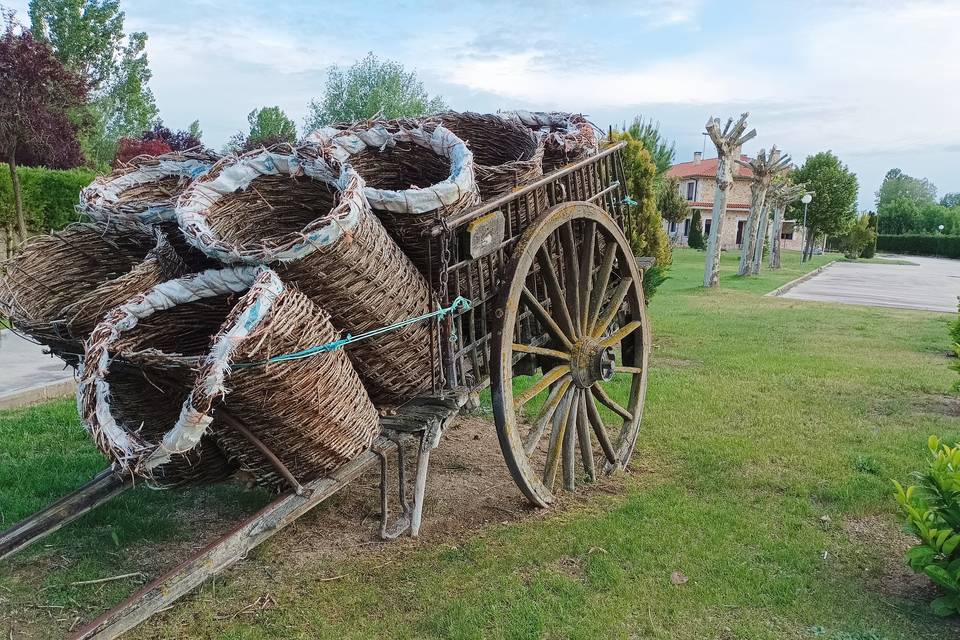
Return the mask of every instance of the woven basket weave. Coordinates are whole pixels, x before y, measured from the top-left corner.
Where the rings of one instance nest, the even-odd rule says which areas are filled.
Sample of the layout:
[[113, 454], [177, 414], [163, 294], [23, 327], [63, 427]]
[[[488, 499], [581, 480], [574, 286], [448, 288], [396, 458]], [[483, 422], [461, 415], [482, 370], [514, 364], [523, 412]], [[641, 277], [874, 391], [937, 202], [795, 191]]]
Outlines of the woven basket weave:
[[[222, 161], [183, 195], [177, 212], [184, 235], [204, 252], [228, 264], [273, 264], [285, 281], [295, 283], [312, 301], [330, 312], [335, 328], [356, 335], [430, 312], [432, 298], [426, 282], [372, 213], [363, 193], [363, 181], [355, 171], [320, 153], [319, 147], [308, 145], [294, 149], [283, 145]], [[382, 405], [423, 393], [432, 387], [436, 362], [429, 324], [419, 323], [351, 345], [348, 352], [375, 402]]]
[[52, 351], [75, 365], [83, 351], [82, 343], [106, 311], [132, 296], [166, 280], [183, 274], [187, 269], [162, 233], [142, 226], [133, 226], [121, 231], [87, 223], [74, 223], [57, 233], [33, 237], [18, 255], [4, 265], [5, 274], [0, 283], [0, 312], [9, 318], [14, 328], [50, 347]]
[[364, 193], [373, 210], [392, 236], [421, 272], [435, 283], [439, 277], [440, 247], [438, 240], [431, 241], [427, 234], [438, 223], [467, 210], [481, 201], [475, 179], [473, 155], [462, 140], [444, 127], [431, 122], [412, 128], [409, 121], [391, 121], [386, 123], [357, 125], [345, 130], [329, 127], [313, 132], [310, 138], [326, 148], [336, 159], [347, 162], [358, 172], [365, 182]]
[[595, 127], [581, 114], [558, 112], [534, 112], [518, 110], [513, 112], [503, 113], [504, 117], [520, 123], [543, 136], [545, 144], [543, 163], [544, 174], [549, 173], [565, 165], [594, 155], [598, 152], [599, 144]]
[[542, 177], [544, 146], [543, 138], [524, 125], [496, 114], [482, 114], [470, 112], [446, 112], [436, 116], [437, 121], [465, 141], [474, 156], [474, 165], [479, 192], [484, 201], [510, 192]]
[[377, 413], [343, 351], [333, 351], [293, 361], [262, 364], [269, 358], [330, 342], [338, 337], [326, 314], [294, 288], [285, 285], [274, 272], [264, 268], [244, 267], [209, 271], [164, 283], [111, 312], [90, 337], [78, 389], [78, 408], [100, 449], [112, 460], [114, 465], [162, 486], [217, 479], [235, 465], [253, 475], [259, 484], [279, 491], [287, 485], [265, 454], [236, 426], [237, 422], [272, 452], [300, 482], [306, 482], [336, 468], [370, 446], [378, 430]]
[[175, 249], [194, 271], [217, 266], [184, 242], [176, 223], [175, 206], [178, 198], [193, 180], [203, 175], [219, 158], [216, 154], [198, 148], [180, 152], [172, 152], [156, 156], [140, 155], [106, 175], [97, 177], [90, 185], [81, 191], [78, 211], [104, 226], [114, 225], [124, 228], [134, 225], [156, 225], [162, 229]]

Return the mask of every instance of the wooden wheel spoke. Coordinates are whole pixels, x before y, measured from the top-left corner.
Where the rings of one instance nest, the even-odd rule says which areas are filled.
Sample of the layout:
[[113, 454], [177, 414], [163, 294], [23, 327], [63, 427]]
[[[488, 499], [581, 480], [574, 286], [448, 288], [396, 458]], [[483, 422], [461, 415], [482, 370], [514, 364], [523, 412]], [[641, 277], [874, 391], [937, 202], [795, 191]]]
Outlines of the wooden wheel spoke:
[[627, 373], [635, 375], [642, 375], [645, 370], [641, 367], [626, 366], [620, 365], [616, 365], [616, 373]]
[[596, 280], [593, 284], [590, 300], [590, 308], [588, 314], [590, 321], [588, 328], [591, 333], [601, 309], [605, 293], [608, 285], [614, 262], [617, 256], [617, 243], [609, 242], [605, 250], [601, 265], [596, 276]]
[[589, 328], [588, 324], [590, 318], [589, 311], [593, 288], [592, 279], [592, 272], [596, 241], [596, 222], [588, 221], [584, 226], [582, 249], [580, 259], [579, 278], [583, 288], [580, 301], [581, 325], [585, 333]]
[[632, 420], [633, 416], [629, 411], [613, 400], [599, 384], [597, 384], [590, 388], [595, 398], [603, 404], [609, 409], [621, 417], [626, 420]]
[[592, 481], [596, 479], [593, 451], [587, 414], [587, 407], [588, 400], [585, 393], [581, 393], [579, 397], [577, 431], [582, 462], [588, 478]]
[[559, 381], [566, 376], [570, 377], [570, 369], [569, 365], [560, 365], [550, 370], [539, 380], [524, 391], [515, 399], [514, 404], [515, 410], [518, 411], [530, 400], [552, 384]]
[[527, 456], [531, 455], [538, 445], [539, 441], [546, 429], [558, 407], [560, 402], [570, 385], [571, 381], [564, 381], [553, 388], [543, 406], [533, 428], [528, 435], [524, 446], [524, 450]]
[[572, 225], [571, 221], [560, 227], [560, 239], [564, 256], [564, 283], [568, 309], [571, 313], [573, 326], [578, 336], [583, 335], [582, 316], [580, 305], [580, 268]]
[[612, 464], [616, 463], [617, 457], [609, 438], [603, 421], [595, 402], [592, 398], [585, 397], [586, 410], [588, 418], [604, 454], [608, 462]]
[[546, 244], [537, 252], [537, 258], [546, 288], [551, 301], [551, 306], [557, 323], [566, 334], [572, 337], [578, 337], [578, 333], [574, 329], [574, 325], [561, 288]]
[[560, 327], [549, 313], [540, 303], [528, 288], [524, 287], [522, 293], [522, 297], [528, 307], [538, 320], [551, 334], [558, 341], [567, 349], [572, 349], [572, 343], [566, 332]]
[[600, 343], [604, 346], [614, 346], [634, 332], [642, 328], [642, 322], [638, 320], [637, 321], [633, 321], [625, 325], [612, 334]]
[[570, 408], [568, 412], [568, 418], [564, 433], [562, 452], [562, 464], [564, 487], [567, 491], [575, 491], [575, 443], [577, 438], [580, 397], [582, 391], [578, 389], [574, 389], [574, 393], [570, 400]]
[[569, 361], [571, 357], [570, 353], [548, 348], [522, 344], [520, 343], [512, 343], [512, 350], [527, 353], [541, 355], [565, 361]]
[[562, 408], [555, 412], [552, 421], [553, 426], [549, 442], [543, 477], [543, 481], [547, 488], [552, 491], [560, 459], [561, 450], [571, 407], [571, 402], [574, 389], [568, 388], [561, 401]]
[[597, 319], [592, 326], [592, 337], [597, 338], [601, 337], [608, 328], [615, 318], [633, 283], [631, 278], [624, 278], [618, 285], [612, 295], [607, 311], [602, 318]]

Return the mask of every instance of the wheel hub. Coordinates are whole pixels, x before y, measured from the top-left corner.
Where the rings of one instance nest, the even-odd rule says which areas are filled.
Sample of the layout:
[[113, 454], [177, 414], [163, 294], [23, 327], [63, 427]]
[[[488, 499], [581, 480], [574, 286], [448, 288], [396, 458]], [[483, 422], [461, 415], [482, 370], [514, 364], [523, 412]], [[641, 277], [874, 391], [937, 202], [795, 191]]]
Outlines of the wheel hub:
[[599, 381], [608, 381], [614, 376], [616, 360], [615, 352], [612, 347], [605, 347], [597, 340], [590, 338], [583, 338], [574, 344], [571, 355], [571, 374], [574, 384], [580, 388], [587, 388]]

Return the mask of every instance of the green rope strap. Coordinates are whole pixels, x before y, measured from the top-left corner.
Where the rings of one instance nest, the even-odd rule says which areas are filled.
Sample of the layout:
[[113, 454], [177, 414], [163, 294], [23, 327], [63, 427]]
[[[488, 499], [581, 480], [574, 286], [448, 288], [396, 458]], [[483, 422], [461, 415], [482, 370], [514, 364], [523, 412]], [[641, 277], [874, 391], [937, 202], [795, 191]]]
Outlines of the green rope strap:
[[441, 308], [435, 311], [379, 328], [354, 336], [348, 333], [345, 337], [325, 344], [315, 346], [296, 352], [278, 355], [262, 361], [246, 363], [237, 363], [233, 366], [239, 368], [258, 366], [274, 363], [302, 359], [343, 348], [351, 344], [374, 337], [434, 318], [441, 319], [456, 311], [469, 311], [473, 303], [468, 299], [458, 296], [449, 307]]

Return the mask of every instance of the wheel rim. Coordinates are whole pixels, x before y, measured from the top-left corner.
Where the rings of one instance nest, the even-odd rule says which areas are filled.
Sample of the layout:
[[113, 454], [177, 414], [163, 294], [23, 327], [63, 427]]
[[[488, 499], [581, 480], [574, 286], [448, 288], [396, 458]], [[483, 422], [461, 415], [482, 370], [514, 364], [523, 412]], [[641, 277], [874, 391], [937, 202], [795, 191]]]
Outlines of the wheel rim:
[[[514, 251], [497, 311], [503, 314], [494, 335], [491, 389], [500, 445], [512, 476], [523, 493], [535, 504], [547, 507], [559, 485], [573, 491], [578, 478], [594, 479], [599, 466], [608, 474], [628, 464], [638, 434], [645, 396], [650, 338], [642, 291], [642, 278], [628, 243], [619, 227], [602, 209], [581, 202], [557, 206], [526, 232]], [[532, 375], [518, 380], [514, 391], [514, 363], [525, 360]]]

